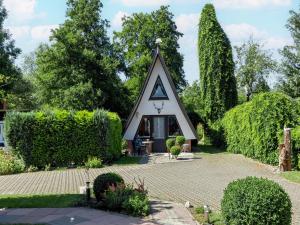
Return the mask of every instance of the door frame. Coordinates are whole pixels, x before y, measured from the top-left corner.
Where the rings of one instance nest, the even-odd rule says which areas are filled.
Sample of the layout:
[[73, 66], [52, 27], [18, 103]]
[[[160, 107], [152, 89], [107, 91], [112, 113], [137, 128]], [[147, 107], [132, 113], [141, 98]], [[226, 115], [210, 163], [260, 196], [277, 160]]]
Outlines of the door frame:
[[[183, 133], [179, 123], [178, 122], [177, 116], [174, 114], [164, 114], [156, 115], [150, 114], [152, 115], [143, 115], [140, 120], [139, 125], [136, 131], [134, 138], [136, 138], [138, 134], [142, 121], [145, 118], [143, 117], [148, 117], [150, 120], [150, 136], [146, 136], [144, 137], [142, 136], [139, 138], [144, 139], [149, 139], [154, 141], [152, 134], [154, 124], [153, 123], [153, 118], [156, 117], [163, 117], [165, 118], [164, 122], [165, 140], [164, 138], [165, 142], [168, 138], [171, 138], [175, 136], [169, 136], [169, 129], [168, 125], [169, 121], [168, 121], [170, 116], [174, 116], [176, 119], [176, 121], [180, 131], [180, 135], [183, 135]], [[166, 149], [165, 147], [165, 151], [166, 153]]]

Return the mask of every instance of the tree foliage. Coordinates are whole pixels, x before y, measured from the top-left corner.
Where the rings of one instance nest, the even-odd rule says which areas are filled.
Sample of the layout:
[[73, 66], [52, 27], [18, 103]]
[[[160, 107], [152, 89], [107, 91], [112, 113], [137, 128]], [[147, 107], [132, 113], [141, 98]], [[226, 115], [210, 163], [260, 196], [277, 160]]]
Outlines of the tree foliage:
[[179, 47], [178, 40], [183, 34], [177, 31], [176, 25], [174, 21], [174, 15], [169, 10], [169, 6], [161, 6], [159, 9], [150, 13], [135, 13], [131, 16], [124, 17], [123, 22], [122, 31], [114, 33], [114, 39], [115, 47], [119, 50], [121, 59], [123, 57], [123, 69], [126, 75], [129, 79], [126, 85], [130, 89], [134, 99], [137, 97], [152, 61], [153, 51], [156, 47], [155, 42], [157, 38], [161, 38], [162, 42], [160, 45], [160, 49], [173, 80], [177, 89], [180, 90], [187, 84], [184, 78], [183, 63], [183, 56], [178, 52]]
[[236, 61], [236, 75], [238, 86], [240, 90], [245, 92], [247, 100], [248, 102], [253, 94], [261, 92], [269, 91], [270, 89], [266, 80], [269, 74], [276, 70], [276, 62], [272, 58], [272, 54], [267, 50], [263, 50], [263, 45], [258, 42], [256, 42], [252, 37], [245, 43], [238, 47], [238, 46], [235, 47], [237, 60]]
[[270, 92], [268, 93], [262, 93], [257, 95], [250, 101], [235, 107], [227, 112], [223, 118], [222, 123], [225, 133], [227, 147], [227, 151], [235, 153], [241, 153], [246, 156], [269, 164], [278, 165], [278, 146], [283, 140], [282, 134], [284, 127], [294, 127], [300, 124], [298, 120], [300, 111], [299, 103], [297, 101], [282, 93]]
[[19, 68], [16, 67], [14, 63], [17, 56], [21, 53], [20, 49], [15, 47], [15, 42], [11, 39], [11, 35], [8, 32], [3, 26], [4, 22], [7, 17], [7, 12], [5, 8], [3, 6], [3, 2], [4, 1], [0, 0], [0, 99], [4, 99], [8, 96], [6, 95], [13, 92], [14, 84], [21, 77]]
[[278, 89], [282, 91], [288, 95], [294, 98], [300, 97], [300, 40], [300, 12], [290, 11], [290, 17], [286, 26], [290, 32], [293, 39], [293, 45], [285, 46], [281, 52], [283, 59], [281, 65], [281, 72], [284, 74], [278, 85]]
[[216, 13], [213, 4], [206, 4], [202, 11], [199, 24], [198, 45], [200, 76], [200, 86], [201, 96], [204, 106], [204, 116], [206, 120], [214, 121], [222, 117], [226, 111], [237, 104], [237, 95], [236, 80], [234, 76], [234, 65], [231, 45], [229, 40], [224, 31], [217, 20]]
[[107, 34], [108, 21], [101, 18], [101, 13], [102, 3], [98, 0], [68, 0], [67, 3], [66, 21], [53, 31], [50, 37], [51, 45], [41, 45], [37, 51], [36, 56], [36, 79], [37, 91], [36, 95], [39, 102], [50, 106], [59, 107], [66, 109], [86, 109], [90, 110], [101, 107], [120, 113], [121, 116], [125, 114], [128, 106], [125, 90], [117, 74], [118, 71], [119, 61], [115, 55]]

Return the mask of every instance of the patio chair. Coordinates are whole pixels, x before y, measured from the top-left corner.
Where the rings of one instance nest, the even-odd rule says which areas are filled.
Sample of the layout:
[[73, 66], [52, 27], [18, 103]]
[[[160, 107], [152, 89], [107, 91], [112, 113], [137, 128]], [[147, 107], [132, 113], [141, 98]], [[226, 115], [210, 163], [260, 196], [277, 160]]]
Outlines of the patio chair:
[[142, 155], [146, 153], [146, 146], [147, 145], [143, 144], [142, 139], [138, 137], [138, 139], [137, 137], [134, 141], [134, 147], [135, 153], [139, 154], [137, 155]]

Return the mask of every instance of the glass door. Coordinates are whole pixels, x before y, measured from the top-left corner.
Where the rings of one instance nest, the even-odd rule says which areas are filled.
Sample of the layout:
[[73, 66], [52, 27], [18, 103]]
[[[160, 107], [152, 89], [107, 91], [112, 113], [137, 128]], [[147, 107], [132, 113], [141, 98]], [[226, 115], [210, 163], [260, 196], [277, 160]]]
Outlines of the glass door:
[[153, 130], [152, 135], [154, 142], [153, 147], [153, 151], [156, 152], [165, 152], [165, 136], [166, 131], [165, 126], [165, 117], [161, 116], [159, 117], [153, 117]]

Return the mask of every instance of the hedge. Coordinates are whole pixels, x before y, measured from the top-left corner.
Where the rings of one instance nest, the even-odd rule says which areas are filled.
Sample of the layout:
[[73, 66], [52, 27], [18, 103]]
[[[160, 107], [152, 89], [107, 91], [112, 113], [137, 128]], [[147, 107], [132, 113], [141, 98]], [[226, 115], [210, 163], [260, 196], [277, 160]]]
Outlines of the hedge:
[[5, 122], [5, 137], [8, 144], [15, 152], [21, 155], [25, 162], [26, 166], [34, 165], [40, 168], [50, 164], [54, 166], [66, 166], [74, 163], [81, 166], [90, 156], [94, 156], [99, 157], [105, 161], [109, 161], [119, 157], [121, 154], [121, 134], [122, 130], [121, 121], [117, 114], [101, 110], [97, 110], [93, 112], [83, 111], [72, 112], [63, 110], [56, 110], [52, 111], [28, 112], [10, 112], [6, 115]]
[[227, 151], [235, 153], [241, 153], [248, 157], [256, 159], [269, 164], [278, 165], [278, 144], [283, 142], [282, 137], [282, 132], [285, 127], [295, 127], [298, 123], [297, 119], [299, 115], [299, 104], [291, 98], [281, 93], [264, 93], [256, 96], [251, 101], [238, 106], [232, 109], [226, 113], [222, 121], [222, 125], [224, 129], [227, 146]]

